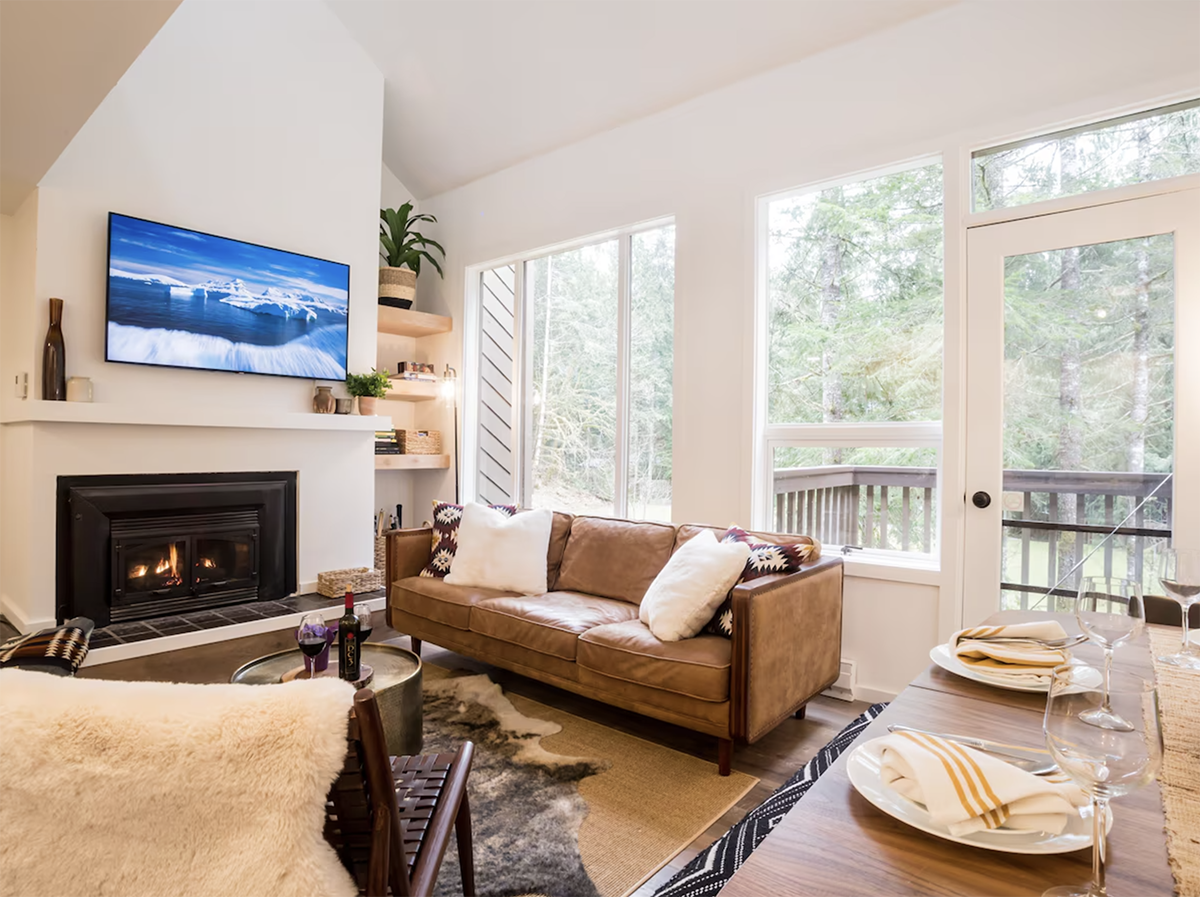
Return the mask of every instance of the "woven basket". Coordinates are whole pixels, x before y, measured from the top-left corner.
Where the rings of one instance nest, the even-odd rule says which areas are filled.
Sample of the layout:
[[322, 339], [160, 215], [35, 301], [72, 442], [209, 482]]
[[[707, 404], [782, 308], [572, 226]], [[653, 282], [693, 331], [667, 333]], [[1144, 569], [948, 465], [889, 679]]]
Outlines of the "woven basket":
[[442, 444], [440, 431], [426, 430], [410, 430], [396, 429], [397, 442], [402, 454], [429, 455], [441, 454]]
[[334, 598], [342, 596], [348, 588], [355, 593], [373, 591], [382, 588], [384, 576], [382, 572], [376, 569], [359, 567], [318, 573], [318, 593], [326, 597]]
[[387, 536], [380, 536], [375, 539], [374, 552], [374, 564], [376, 569], [382, 573], [386, 570], [386, 558]]
[[403, 268], [381, 267], [379, 271], [379, 296], [391, 298], [414, 300], [416, 292], [416, 274], [409, 269]]

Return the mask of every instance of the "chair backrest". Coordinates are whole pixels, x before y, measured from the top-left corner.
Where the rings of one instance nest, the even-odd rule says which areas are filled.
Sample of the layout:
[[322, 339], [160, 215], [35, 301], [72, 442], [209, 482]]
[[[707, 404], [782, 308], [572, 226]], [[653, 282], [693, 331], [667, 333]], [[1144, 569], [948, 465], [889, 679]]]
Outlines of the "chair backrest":
[[411, 888], [403, 847], [403, 832], [395, 797], [394, 784], [385, 736], [374, 693], [369, 689], [361, 689], [356, 693], [348, 727], [346, 760], [342, 771], [330, 790], [326, 805], [325, 836], [362, 890], [369, 894], [385, 894], [389, 884], [394, 895], [409, 895]]

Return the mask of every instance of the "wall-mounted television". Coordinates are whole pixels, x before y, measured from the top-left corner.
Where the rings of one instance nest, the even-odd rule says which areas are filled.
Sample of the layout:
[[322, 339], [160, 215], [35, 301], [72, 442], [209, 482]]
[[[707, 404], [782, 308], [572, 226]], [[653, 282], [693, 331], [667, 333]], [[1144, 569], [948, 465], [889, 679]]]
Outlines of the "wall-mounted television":
[[339, 263], [118, 214], [109, 213], [106, 337], [106, 361], [331, 380], [345, 380], [348, 343], [349, 265]]

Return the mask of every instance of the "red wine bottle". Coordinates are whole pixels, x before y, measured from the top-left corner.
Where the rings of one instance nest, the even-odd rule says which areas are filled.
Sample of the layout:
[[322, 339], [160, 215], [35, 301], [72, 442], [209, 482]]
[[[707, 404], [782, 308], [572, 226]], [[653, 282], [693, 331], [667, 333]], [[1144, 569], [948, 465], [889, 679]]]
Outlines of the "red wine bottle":
[[339, 644], [339, 674], [342, 679], [353, 682], [360, 680], [360, 623], [354, 612], [354, 595], [348, 588], [345, 594], [345, 612], [338, 622]]

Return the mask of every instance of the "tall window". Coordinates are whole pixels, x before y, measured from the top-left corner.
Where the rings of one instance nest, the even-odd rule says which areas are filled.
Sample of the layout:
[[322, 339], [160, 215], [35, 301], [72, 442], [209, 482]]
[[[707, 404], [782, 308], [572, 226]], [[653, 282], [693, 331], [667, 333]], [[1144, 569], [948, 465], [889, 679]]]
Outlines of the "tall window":
[[925, 164], [890, 173], [767, 198], [760, 207], [760, 239], [765, 249], [765, 360], [763, 524], [778, 529], [811, 533], [823, 541], [867, 549], [932, 554], [936, 549], [936, 502], [942, 390], [943, 296], [942, 284], [943, 194], [941, 163]]
[[565, 250], [529, 257], [478, 273], [477, 398], [475, 405], [475, 494], [481, 501], [510, 502], [577, 513], [669, 520], [671, 511], [674, 225], [661, 223], [618, 233]]

